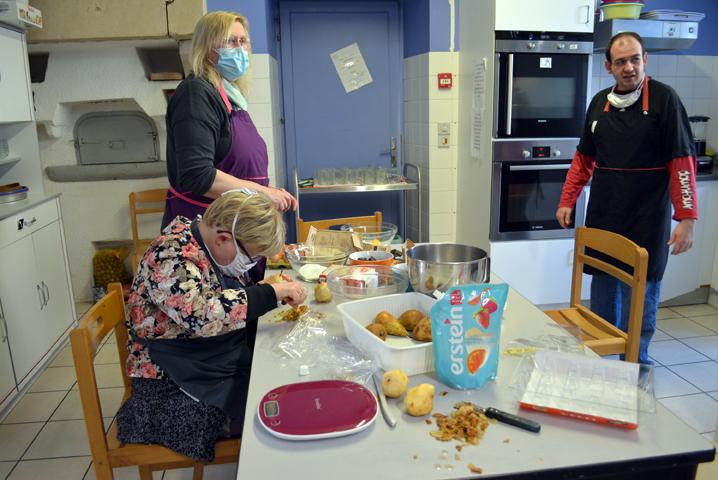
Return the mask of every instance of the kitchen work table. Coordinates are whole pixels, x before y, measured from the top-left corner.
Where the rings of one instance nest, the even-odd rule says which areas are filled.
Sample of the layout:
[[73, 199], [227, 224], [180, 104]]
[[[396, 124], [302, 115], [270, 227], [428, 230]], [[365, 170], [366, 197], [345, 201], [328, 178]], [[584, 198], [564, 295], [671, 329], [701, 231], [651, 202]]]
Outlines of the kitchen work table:
[[[399, 422], [392, 430], [379, 413], [374, 424], [359, 433], [339, 438], [305, 441], [282, 440], [268, 433], [257, 419], [258, 404], [264, 394], [280, 385], [308, 380], [298, 375], [296, 364], [280, 358], [274, 345], [293, 328], [292, 322], [278, 323], [276, 310], [262, 317], [259, 324], [237, 474], [237, 480], [294, 478], [322, 480], [353, 479], [452, 479], [496, 477], [542, 479], [603, 477], [632, 479], [643, 478], [693, 478], [698, 463], [712, 461], [715, 453], [714, 446], [656, 401], [656, 414], [640, 413], [638, 430], [625, 430], [552, 415], [518, 409], [517, 401], [510, 387], [513, 372], [520, 361], [518, 357], [502, 355], [496, 380], [479, 390], [462, 391], [449, 388], [440, 383], [433, 372], [410, 377], [410, 387], [420, 383], [433, 383], [436, 388], [433, 412], [449, 414], [457, 401], [469, 401], [485, 407], [491, 406], [535, 420], [543, 425], [540, 433], [532, 433], [500, 423], [491, 423], [479, 445], [467, 445], [459, 452], [455, 447], [459, 442], [440, 442], [429, 435], [436, 423], [427, 424], [425, 420], [432, 417], [412, 417], [404, 412], [403, 400], [388, 399], [389, 408]], [[525, 298], [511, 288], [503, 318], [501, 337], [502, 346], [513, 339], [557, 332], [553, 322]], [[336, 300], [322, 306], [313, 301], [313, 285], [307, 285], [310, 290], [309, 308], [326, 314], [324, 321], [329, 334], [343, 335], [342, 320], [336, 308]], [[469, 462], [481, 468], [483, 475], [472, 473], [468, 467]]]

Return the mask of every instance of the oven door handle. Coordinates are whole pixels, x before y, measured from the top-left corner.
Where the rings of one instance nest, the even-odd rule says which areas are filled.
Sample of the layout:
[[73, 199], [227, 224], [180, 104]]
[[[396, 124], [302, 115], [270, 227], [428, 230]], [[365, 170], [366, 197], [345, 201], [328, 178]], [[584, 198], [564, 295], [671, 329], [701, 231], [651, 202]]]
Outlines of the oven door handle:
[[506, 125], [505, 132], [507, 136], [511, 136], [512, 113], [512, 109], [513, 79], [514, 53], [508, 53], [507, 71], [507, 75], [506, 118]]
[[526, 171], [549, 170], [568, 170], [572, 164], [547, 164], [545, 165], [509, 165], [509, 171]]

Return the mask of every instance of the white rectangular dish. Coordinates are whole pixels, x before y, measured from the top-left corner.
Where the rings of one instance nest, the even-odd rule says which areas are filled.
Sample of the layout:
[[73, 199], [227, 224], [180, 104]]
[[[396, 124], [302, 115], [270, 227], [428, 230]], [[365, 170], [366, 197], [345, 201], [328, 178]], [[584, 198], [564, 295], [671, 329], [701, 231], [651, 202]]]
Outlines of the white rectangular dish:
[[429, 316], [431, 308], [436, 300], [422, 293], [412, 292], [363, 299], [342, 303], [337, 307], [342, 316], [345, 333], [350, 342], [373, 359], [377, 360], [383, 370], [401, 369], [408, 375], [412, 375], [434, 371], [434, 358], [431, 342], [419, 342], [407, 337], [388, 336], [385, 342], [367, 330], [366, 326], [372, 323], [379, 312], [386, 311], [398, 318], [404, 312], [411, 309], [416, 309]]

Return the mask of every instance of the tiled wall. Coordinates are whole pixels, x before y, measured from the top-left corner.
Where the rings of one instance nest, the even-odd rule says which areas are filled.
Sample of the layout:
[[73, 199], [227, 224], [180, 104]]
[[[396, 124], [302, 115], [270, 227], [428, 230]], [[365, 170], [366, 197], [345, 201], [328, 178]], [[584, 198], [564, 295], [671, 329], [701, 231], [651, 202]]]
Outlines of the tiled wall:
[[[420, 237], [417, 222], [418, 214], [415, 196], [409, 196], [407, 208], [407, 238], [424, 241], [455, 241], [456, 227], [456, 191], [458, 115], [458, 54], [447, 52], [432, 52], [404, 59], [404, 121], [405, 161], [416, 165], [421, 169], [422, 185], [420, 194], [422, 214]], [[450, 148], [439, 148], [437, 127], [439, 122], [449, 122], [451, 126]], [[440, 71], [453, 73], [453, 89], [439, 89], [437, 85], [437, 75]]]
[[[680, 97], [689, 115], [706, 115], [711, 117], [707, 129], [708, 145], [712, 147], [714, 151], [718, 151], [718, 56], [699, 56], [668, 54], [649, 54], [646, 72], [656, 79], [673, 87]], [[593, 64], [591, 96], [601, 89], [612, 86], [614, 82], [613, 77], [606, 72], [603, 54], [594, 54], [593, 59]]]

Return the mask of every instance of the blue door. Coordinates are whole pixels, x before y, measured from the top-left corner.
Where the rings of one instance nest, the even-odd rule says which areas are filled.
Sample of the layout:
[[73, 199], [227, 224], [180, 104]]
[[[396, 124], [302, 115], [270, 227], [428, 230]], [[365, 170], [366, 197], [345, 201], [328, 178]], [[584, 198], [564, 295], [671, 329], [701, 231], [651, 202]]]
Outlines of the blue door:
[[[390, 143], [392, 138], [400, 145], [402, 65], [398, 2], [370, 1], [320, 1], [308, 2], [282, 1], [280, 5], [281, 55], [285, 124], [287, 185], [293, 185], [293, 172], [296, 167], [300, 178], [314, 177], [317, 168], [338, 167], [360, 168], [370, 166], [391, 167]], [[307, 195], [300, 196], [301, 217], [305, 220], [372, 214], [376, 210], [382, 211], [386, 220], [401, 226], [401, 193], [367, 193]], [[357, 44], [374, 82], [353, 91], [346, 93], [329, 54], [353, 44]]]

